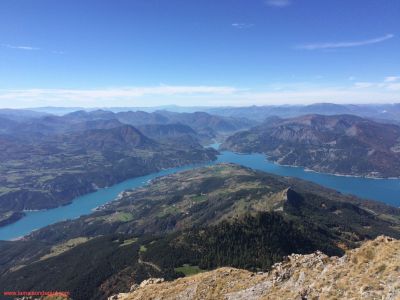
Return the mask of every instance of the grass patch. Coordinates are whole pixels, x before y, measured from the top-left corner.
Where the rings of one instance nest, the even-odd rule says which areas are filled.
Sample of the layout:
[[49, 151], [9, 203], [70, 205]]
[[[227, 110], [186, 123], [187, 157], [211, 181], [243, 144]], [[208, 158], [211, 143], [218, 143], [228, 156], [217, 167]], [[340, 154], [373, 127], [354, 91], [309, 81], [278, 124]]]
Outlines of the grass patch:
[[125, 240], [124, 241], [123, 243], [119, 245], [121, 247], [133, 244], [133, 243], [137, 242], [138, 238], [133, 238]]
[[119, 221], [126, 222], [133, 220], [133, 217], [131, 213], [118, 213], [118, 218], [117, 218]]
[[128, 222], [132, 220], [133, 220], [133, 216], [131, 213], [123, 212], [115, 212], [115, 213], [105, 218], [106, 220], [107, 221], [111, 223], [116, 222]]
[[198, 195], [191, 197], [191, 200], [195, 202], [203, 202], [207, 200], [207, 196], [205, 195]]
[[179, 213], [180, 211], [176, 206], [172, 205], [166, 207], [156, 215], [160, 218], [167, 216], [168, 215], [175, 215]]
[[145, 245], [141, 245], [139, 250], [142, 254], [143, 253], [147, 251], [147, 247]]
[[192, 266], [188, 264], [184, 264], [182, 267], [174, 268], [175, 272], [180, 272], [184, 274], [185, 276], [189, 276], [197, 274], [203, 272], [205, 272], [206, 271], [201, 269], [197, 266]]
[[63, 243], [56, 245], [51, 248], [51, 252], [47, 254], [40, 258], [40, 260], [44, 260], [52, 257], [57, 256], [77, 246], [90, 240], [90, 238], [84, 237], [76, 237], [78, 238], [71, 239]]

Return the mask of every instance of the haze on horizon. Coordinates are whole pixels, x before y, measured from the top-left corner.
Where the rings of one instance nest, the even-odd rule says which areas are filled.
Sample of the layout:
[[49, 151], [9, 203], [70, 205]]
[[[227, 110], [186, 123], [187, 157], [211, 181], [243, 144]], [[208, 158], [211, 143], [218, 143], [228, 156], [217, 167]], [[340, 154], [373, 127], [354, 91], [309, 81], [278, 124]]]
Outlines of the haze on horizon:
[[351, 0], [347, 1], [291, 0], [224, 0], [186, 1], [182, 0], [160, 1], [155, 0], [135, 1], [120, 0], [116, 1], [97, 0], [79, 1], [25, 0], [2, 0], [0, 6], [0, 108], [20, 108], [49, 106], [78, 107], [144, 107], [166, 105], [195, 106], [230, 106], [329, 103], [400, 103], [400, 2], [396, 0]]

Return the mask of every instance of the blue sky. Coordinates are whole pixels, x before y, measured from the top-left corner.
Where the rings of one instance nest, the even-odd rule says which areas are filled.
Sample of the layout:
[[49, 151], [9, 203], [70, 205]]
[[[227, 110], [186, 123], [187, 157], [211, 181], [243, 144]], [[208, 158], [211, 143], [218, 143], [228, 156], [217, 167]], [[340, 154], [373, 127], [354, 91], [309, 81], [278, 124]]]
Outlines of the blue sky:
[[367, 103], [400, 102], [400, 1], [394, 0], [106, 0], [0, 0], [0, 107], [69, 106], [143, 106], [172, 104], [185, 105], [238, 105], [328, 102], [345, 103]]

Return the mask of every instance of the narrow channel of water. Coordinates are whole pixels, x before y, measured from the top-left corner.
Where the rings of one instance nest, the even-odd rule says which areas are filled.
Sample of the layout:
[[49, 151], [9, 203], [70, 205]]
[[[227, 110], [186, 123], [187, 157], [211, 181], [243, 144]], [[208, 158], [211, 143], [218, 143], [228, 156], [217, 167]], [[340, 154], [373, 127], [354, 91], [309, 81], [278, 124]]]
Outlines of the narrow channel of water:
[[119, 193], [125, 190], [141, 187], [149, 183], [149, 181], [155, 178], [178, 172], [208, 165], [213, 163], [204, 163], [206, 164], [191, 165], [164, 170], [144, 176], [132, 178], [107, 188], [100, 189], [95, 192], [74, 198], [72, 204], [51, 209], [39, 211], [32, 211], [26, 212], [26, 216], [14, 223], [0, 228], [0, 240], [12, 240], [24, 236], [32, 231], [60, 221], [77, 218], [82, 215], [89, 214], [96, 208], [115, 199]]
[[119, 193], [125, 190], [141, 187], [145, 185], [154, 178], [182, 171], [217, 163], [226, 162], [234, 163], [246, 166], [255, 169], [279, 175], [296, 177], [314, 182], [321, 185], [335, 189], [343, 193], [352, 194], [361, 197], [384, 202], [390, 205], [400, 207], [400, 179], [375, 179], [356, 177], [339, 176], [305, 171], [304, 168], [298, 167], [281, 166], [266, 160], [265, 156], [261, 154], [239, 154], [228, 151], [223, 151], [215, 162], [196, 165], [192, 165], [170, 169], [140, 177], [134, 178], [98, 191], [75, 198], [72, 204], [57, 208], [43, 211], [27, 212], [27, 216], [14, 223], [4, 227], [0, 227], [0, 240], [9, 240], [17, 238], [27, 234], [34, 230], [63, 220], [76, 218], [82, 215], [88, 214], [95, 208], [116, 198]]

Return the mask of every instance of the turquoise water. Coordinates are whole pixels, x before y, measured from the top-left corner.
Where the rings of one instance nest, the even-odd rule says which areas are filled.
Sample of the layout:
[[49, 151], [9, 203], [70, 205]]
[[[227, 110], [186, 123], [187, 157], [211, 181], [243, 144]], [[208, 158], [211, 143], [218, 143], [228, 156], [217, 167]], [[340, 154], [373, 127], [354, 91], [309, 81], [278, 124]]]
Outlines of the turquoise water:
[[399, 208], [400, 204], [400, 179], [372, 179], [357, 177], [348, 177], [331, 175], [305, 171], [304, 168], [296, 167], [279, 166], [266, 160], [265, 156], [261, 154], [238, 154], [227, 151], [221, 153], [218, 157], [217, 161], [198, 165], [193, 165], [165, 170], [145, 176], [131, 179], [104, 189], [76, 198], [70, 205], [44, 211], [27, 212], [27, 216], [16, 222], [7, 226], [0, 228], [0, 240], [9, 240], [17, 238], [27, 234], [34, 230], [63, 220], [76, 218], [82, 215], [91, 213], [93, 209], [116, 198], [119, 193], [125, 190], [140, 187], [146, 185], [148, 181], [157, 177], [199, 167], [222, 162], [230, 162], [240, 164], [251, 168], [268, 172], [284, 176], [290, 176], [312, 181], [321, 185], [335, 189], [343, 193], [352, 194], [361, 197], [381, 201]]
[[321, 185], [334, 189], [346, 194], [352, 194], [364, 198], [380, 201], [393, 206], [400, 207], [400, 179], [375, 179], [358, 177], [338, 176], [307, 171], [301, 167], [280, 166], [280, 165], [267, 161], [264, 155], [258, 154], [243, 155], [230, 152], [225, 152], [218, 158], [217, 162], [230, 162], [240, 164], [255, 169], [283, 176], [288, 176], [295, 177], [314, 182]]
[[79, 216], [91, 213], [93, 209], [110, 201], [116, 198], [120, 192], [128, 189], [132, 189], [144, 186], [151, 180], [158, 177], [182, 171], [204, 166], [211, 164], [209, 162], [204, 164], [192, 165], [164, 170], [144, 176], [130, 179], [114, 185], [108, 188], [99, 189], [95, 192], [91, 193], [75, 198], [71, 204], [52, 209], [39, 211], [32, 211], [26, 212], [26, 216], [16, 222], [4, 227], [0, 227], [0, 240], [11, 240], [26, 235], [32, 231], [63, 220], [78, 218]]

